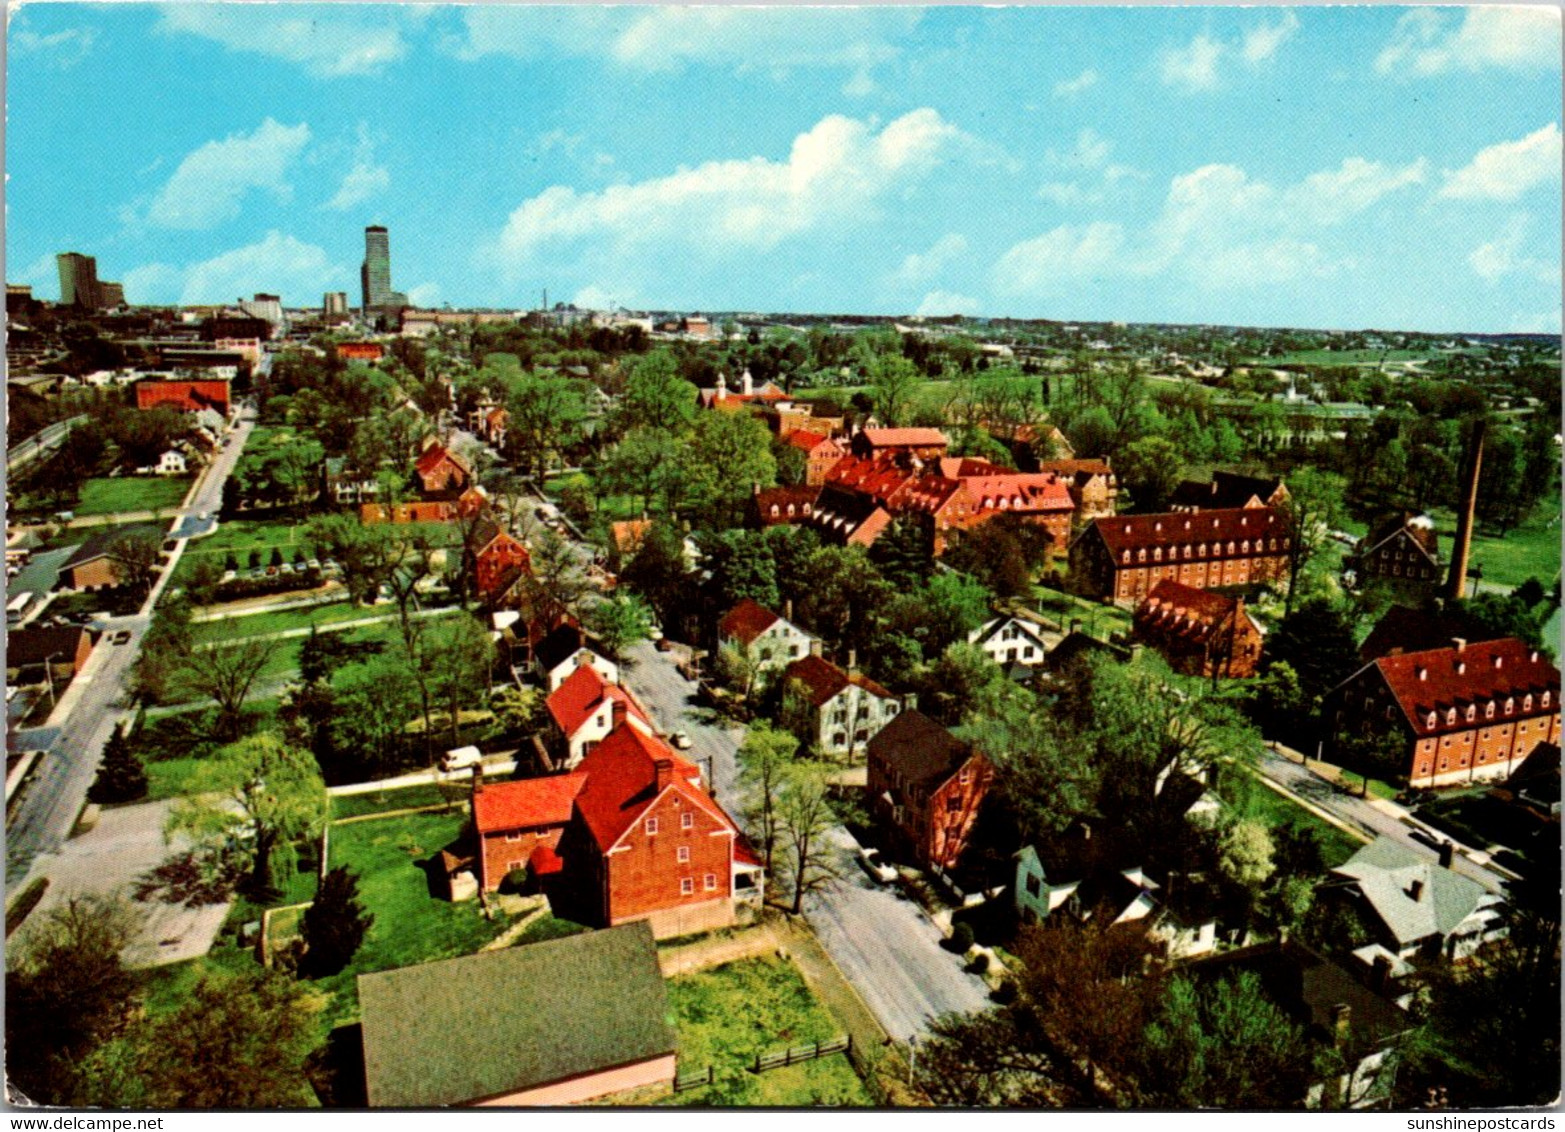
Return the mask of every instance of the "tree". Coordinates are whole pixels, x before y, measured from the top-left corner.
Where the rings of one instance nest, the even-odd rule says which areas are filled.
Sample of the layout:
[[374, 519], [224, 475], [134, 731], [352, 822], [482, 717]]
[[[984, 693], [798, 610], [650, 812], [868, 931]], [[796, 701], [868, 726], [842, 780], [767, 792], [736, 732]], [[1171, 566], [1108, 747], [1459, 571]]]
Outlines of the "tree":
[[[431, 699], [444, 707], [452, 747], [460, 743], [461, 710], [467, 706], [487, 703], [496, 648], [487, 631], [472, 617], [464, 615], [422, 625], [412, 654], [416, 672], [427, 675]], [[426, 706], [425, 729], [428, 738], [433, 723]]]
[[353, 958], [375, 918], [364, 910], [358, 899], [358, 878], [344, 865], [329, 871], [320, 883], [314, 902], [306, 910], [302, 919], [301, 932], [305, 948], [299, 972], [309, 978], [320, 978], [336, 974], [344, 969]]
[[273, 856], [281, 849], [288, 850], [296, 840], [318, 834], [327, 817], [328, 799], [317, 765], [309, 752], [293, 747], [274, 734], [260, 733], [228, 746], [195, 770], [189, 795], [179, 800], [168, 817], [167, 835], [189, 834], [202, 841], [242, 845], [251, 856], [251, 890], [258, 895], [273, 892], [271, 873]]
[[333, 708], [330, 724], [333, 751], [340, 754], [341, 763], [321, 767], [333, 785], [369, 777], [401, 762], [408, 747], [407, 724], [421, 713], [421, 689], [413, 674], [404, 648], [367, 658], [364, 662], [347, 666], [334, 675], [331, 688]]
[[101, 804], [113, 804], [137, 801], [147, 794], [147, 777], [140, 760], [131, 749], [129, 742], [121, 728], [116, 726], [103, 750], [102, 761], [97, 775], [88, 793], [88, 801]]
[[680, 377], [673, 355], [667, 350], [660, 349], [649, 352], [634, 363], [627, 378], [625, 389], [619, 400], [620, 417], [627, 431], [642, 426], [675, 434], [686, 431], [694, 420], [699, 392], [696, 386]]
[[1131, 496], [1138, 511], [1155, 512], [1164, 511], [1184, 473], [1179, 450], [1175, 444], [1161, 436], [1147, 436], [1125, 445], [1117, 455], [1114, 467], [1119, 479]]
[[190, 623], [191, 609], [188, 601], [182, 595], [159, 602], [132, 670], [131, 688], [139, 697], [155, 701], [165, 700], [173, 691], [177, 674], [186, 662], [194, 647], [194, 638]]
[[988, 702], [984, 696], [985, 691], [1006, 681], [1005, 673], [982, 649], [963, 640], [951, 644], [930, 668], [924, 680], [920, 701], [925, 711], [946, 724], [956, 724], [969, 716], [981, 704]]
[[1304, 1031], [1264, 995], [1258, 977], [1248, 970], [1204, 986], [1182, 978], [1172, 979], [1153, 1020], [1146, 1026], [1139, 1044], [1139, 1075], [1143, 1104], [1165, 1108], [1297, 1109], [1303, 1106], [1311, 1068]]
[[1287, 478], [1288, 497], [1279, 507], [1284, 531], [1288, 537], [1287, 556], [1289, 570], [1285, 615], [1292, 610], [1299, 587], [1299, 581], [1345, 516], [1345, 481], [1339, 476], [1306, 465]]
[[1250, 889], [1258, 889], [1275, 871], [1272, 839], [1265, 824], [1254, 820], [1239, 820], [1227, 826], [1218, 838], [1218, 866], [1225, 878], [1237, 885]]
[[1020, 1107], [1083, 1108], [1091, 1097], [1074, 1087], [1079, 1076], [1071, 1062], [1054, 1051], [1032, 1006], [1021, 1004], [979, 1014], [948, 1014], [932, 1020], [927, 1037], [918, 1044], [917, 1077], [921, 1089], [936, 1105], [958, 1107], [1009, 1108]]
[[682, 614], [688, 611], [688, 587], [683, 535], [674, 525], [655, 520], [631, 559], [620, 571], [620, 581], [634, 589], [649, 601], [666, 631], [683, 621]]
[[251, 637], [232, 644], [221, 644], [189, 655], [175, 674], [174, 685], [192, 699], [210, 698], [216, 702], [218, 709], [217, 735], [230, 740], [238, 738], [243, 718], [243, 707], [258, 677], [276, 651], [279, 643], [274, 639]]
[[778, 794], [800, 745], [798, 738], [786, 731], [776, 729], [764, 720], [751, 725], [738, 752], [740, 768], [739, 781], [749, 792], [748, 807], [759, 826], [762, 854], [768, 871], [772, 870], [774, 852], [779, 834]]
[[897, 427], [904, 423], [910, 412], [912, 399], [921, 377], [913, 363], [899, 353], [877, 353], [868, 362], [868, 382], [878, 418], [884, 427]]
[[541, 689], [534, 687], [517, 687], [508, 685], [498, 689], [492, 696], [491, 707], [509, 735], [529, 735], [545, 729], [549, 721], [546, 698]]
[[303, 1064], [319, 1039], [316, 1018], [322, 1000], [308, 995], [287, 976], [269, 972], [256, 972], [227, 978], [209, 976], [201, 980], [182, 1007], [149, 1023], [137, 1043], [148, 1106], [160, 1109], [249, 1109], [306, 1106], [311, 1100]]
[[577, 551], [573, 544], [553, 529], [546, 528], [533, 542], [531, 549], [530, 570], [525, 584], [531, 591], [539, 606], [535, 613], [548, 609], [574, 613], [592, 586], [582, 569]]
[[698, 501], [701, 513], [713, 527], [722, 528], [737, 526], [745, 504], [756, 486], [769, 487], [776, 483], [776, 463], [771, 451], [770, 435], [764, 423], [757, 418], [741, 413], [709, 412], [701, 415], [694, 426], [683, 460], [684, 475]]
[[726, 530], [703, 540], [707, 568], [711, 574], [710, 588], [716, 607], [726, 610], [747, 597], [768, 608], [777, 607], [780, 600], [776, 563], [771, 545], [761, 532], [746, 530]]
[[683, 443], [675, 433], [660, 428], [635, 427], [603, 455], [597, 471], [598, 485], [607, 494], [624, 494], [639, 498], [642, 511], [671, 514], [676, 511], [683, 491], [684, 475], [682, 464]]
[[585, 627], [596, 637], [611, 656], [618, 657], [631, 646], [650, 637], [654, 618], [651, 609], [643, 599], [632, 593], [620, 592], [600, 602], [588, 610], [584, 618]]
[[161, 538], [157, 533], [145, 530], [129, 532], [115, 539], [107, 548], [107, 552], [117, 565], [117, 573], [122, 583], [144, 598], [150, 592], [157, 575], [161, 557]]
[[931, 577], [925, 585], [900, 587], [903, 591], [890, 603], [886, 616], [889, 632], [901, 634], [918, 643], [923, 657], [936, 658], [953, 644], [966, 641], [969, 634], [989, 618], [992, 595], [982, 584], [965, 575], [952, 572], [941, 572]]
[[929, 529], [912, 515], [900, 515], [892, 521], [870, 547], [869, 558], [892, 585], [905, 592], [911, 591], [926, 581], [934, 570], [933, 543]]
[[1299, 692], [1306, 706], [1303, 714], [1290, 722], [1296, 734], [1313, 734], [1321, 698], [1360, 667], [1353, 626], [1344, 611], [1325, 597], [1310, 597], [1295, 606], [1294, 610], [1283, 618], [1268, 639], [1262, 674], [1285, 662], [1297, 677]]
[[776, 828], [784, 859], [783, 872], [792, 888], [791, 913], [801, 915], [806, 894], [821, 888], [840, 875], [835, 863], [835, 853], [826, 835], [838, 824], [827, 798], [827, 769], [822, 763], [794, 762], [785, 769], [778, 787], [775, 804]]
[[523, 471], [537, 478], [545, 474], [551, 458], [580, 440], [588, 412], [588, 385], [581, 380], [565, 376], [523, 374], [507, 383], [505, 402], [509, 415], [506, 432], [506, 446], [517, 454], [519, 464]]
[[124, 1028], [132, 1013], [139, 980], [122, 964], [120, 953], [135, 935], [136, 919], [124, 903], [102, 896], [72, 895], [29, 920], [9, 948], [6, 977], [6, 1070], [9, 1080], [32, 1102], [42, 1104], [92, 1103], [93, 1098], [76, 1096], [79, 1064], [92, 1050]]

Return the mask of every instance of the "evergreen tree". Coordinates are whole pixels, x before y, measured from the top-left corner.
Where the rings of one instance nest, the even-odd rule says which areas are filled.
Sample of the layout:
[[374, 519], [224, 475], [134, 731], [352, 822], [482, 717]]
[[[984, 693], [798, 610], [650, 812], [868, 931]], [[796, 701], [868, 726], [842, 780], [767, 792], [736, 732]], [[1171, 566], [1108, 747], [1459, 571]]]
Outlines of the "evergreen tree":
[[374, 918], [364, 910], [358, 899], [357, 877], [344, 865], [329, 872], [321, 883], [316, 899], [303, 916], [301, 930], [306, 949], [301, 965], [301, 974], [311, 978], [329, 976], [342, 971], [353, 958]]
[[140, 760], [131, 749], [129, 742], [120, 728], [115, 727], [104, 749], [100, 769], [88, 793], [88, 800], [93, 803], [106, 804], [131, 802], [143, 798], [147, 791], [147, 777]]

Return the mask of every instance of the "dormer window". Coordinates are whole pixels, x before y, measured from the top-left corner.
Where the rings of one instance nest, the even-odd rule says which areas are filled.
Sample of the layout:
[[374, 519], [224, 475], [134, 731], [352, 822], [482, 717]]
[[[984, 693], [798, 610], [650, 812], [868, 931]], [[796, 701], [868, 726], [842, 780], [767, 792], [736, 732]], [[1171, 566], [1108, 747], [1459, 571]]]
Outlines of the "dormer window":
[[1160, 547], [1154, 549], [1154, 561], [1162, 561], [1162, 548]]
[[1495, 714], [1495, 703], [1491, 700], [1485, 705], [1485, 719], [1492, 719]]
[[1426, 720], [1426, 727], [1433, 730], [1437, 725], [1437, 717], [1435, 712], [1432, 711], [1428, 713]]
[[1143, 562], [1146, 560], [1146, 550], [1143, 548], [1137, 551], [1137, 562]]
[[1533, 698], [1531, 694], [1527, 694], [1523, 700], [1523, 711], [1531, 711], [1533, 706]]
[[1465, 714], [1465, 720], [1468, 722], [1473, 722], [1476, 717], [1476, 705], [1469, 704], [1466, 709]]
[[1453, 707], [1447, 710], [1445, 721], [1448, 726], [1456, 723], [1457, 717], [1455, 708]]
[[1131, 560], [1131, 555], [1128, 549], [1122, 553], [1122, 563], [1129, 564]]
[[1541, 703], [1544, 708], [1549, 708], [1551, 700], [1551, 695], [1550, 691], [1546, 690], [1541, 694]]
[[1508, 715], [1513, 713], [1515, 709], [1515, 702], [1513, 697], [1508, 697], [1504, 704], [1504, 713]]

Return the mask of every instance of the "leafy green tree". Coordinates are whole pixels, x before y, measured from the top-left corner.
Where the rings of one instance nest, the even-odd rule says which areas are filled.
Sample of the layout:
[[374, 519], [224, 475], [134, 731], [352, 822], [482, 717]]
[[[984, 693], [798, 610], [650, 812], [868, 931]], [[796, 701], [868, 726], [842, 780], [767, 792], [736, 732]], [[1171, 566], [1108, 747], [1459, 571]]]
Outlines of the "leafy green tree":
[[316, 1017], [320, 1002], [287, 977], [267, 971], [229, 977], [202, 978], [182, 1007], [148, 1023], [137, 1042], [148, 1105], [161, 1109], [249, 1109], [306, 1106], [312, 1099], [304, 1072], [304, 1062], [320, 1038]]
[[905, 592], [920, 586], [934, 571], [932, 531], [912, 515], [900, 515], [892, 521], [870, 547], [868, 556], [888, 582]]
[[35, 1104], [95, 1104], [95, 1097], [79, 1095], [79, 1065], [94, 1049], [124, 1029], [133, 1014], [139, 982], [120, 960], [121, 952], [134, 936], [136, 920], [124, 903], [101, 896], [71, 895], [50, 909], [33, 915], [8, 947], [6, 978], [6, 1070], [9, 1081]]
[[357, 876], [344, 865], [330, 870], [321, 881], [316, 897], [302, 918], [301, 932], [305, 948], [299, 972], [309, 978], [319, 978], [337, 974], [345, 968], [358, 950], [367, 931], [374, 921], [374, 916], [366, 913], [359, 899]]
[[884, 427], [898, 427], [905, 423], [912, 407], [912, 401], [918, 386], [919, 374], [914, 365], [899, 353], [877, 353], [868, 361], [868, 382], [878, 418]]
[[1183, 474], [1183, 466], [1179, 450], [1175, 444], [1160, 436], [1147, 436], [1124, 445], [1116, 456], [1114, 468], [1121, 482], [1133, 499], [1137, 510], [1145, 512], [1164, 511]]
[[1265, 996], [1255, 973], [1247, 971], [1202, 987], [1184, 978], [1171, 979], [1154, 1018], [1148, 1023], [1138, 1044], [1142, 1098], [1147, 1105], [1170, 1108], [1296, 1109], [1302, 1107], [1309, 1081], [1311, 1064], [1303, 1031]]
[[189, 654], [182, 665], [173, 673], [173, 689], [191, 700], [211, 699], [217, 706], [216, 734], [218, 738], [230, 741], [239, 737], [243, 724], [243, 709], [260, 675], [278, 648], [278, 640], [254, 637], [229, 644], [224, 644]]
[[718, 608], [726, 610], [747, 597], [769, 608], [779, 606], [779, 595], [776, 562], [770, 544], [761, 532], [746, 530], [726, 530], [703, 539], [703, 548], [707, 553], [706, 565], [711, 574], [710, 586], [713, 599]]
[[796, 606], [802, 621], [836, 649], [854, 649], [869, 655], [883, 627], [887, 607], [893, 595], [892, 588], [873, 566], [863, 548], [823, 545], [810, 555], [798, 580], [802, 593]]
[[685, 475], [702, 514], [713, 527], [724, 528], [738, 525], [746, 502], [756, 486], [769, 487], [776, 483], [776, 463], [771, 451], [769, 431], [759, 419], [740, 413], [709, 412], [701, 415], [693, 428], [683, 462]]
[[[482, 625], [472, 616], [460, 616], [423, 623], [412, 654], [417, 671], [427, 677], [430, 694], [425, 704], [440, 703], [448, 728], [448, 737], [453, 747], [460, 743], [461, 713], [467, 708], [487, 704], [495, 655], [494, 643]], [[434, 723], [426, 709], [425, 721], [426, 735]]]
[[989, 619], [992, 596], [982, 584], [965, 575], [949, 572], [934, 574], [923, 586], [907, 587], [891, 602], [887, 612], [888, 632], [901, 634], [915, 642], [920, 651], [920, 659], [938, 657], [952, 644], [966, 641], [969, 634]]
[[922, 682], [920, 702], [926, 712], [948, 724], [956, 724], [987, 703], [984, 692], [1008, 682], [1004, 672], [982, 649], [963, 640], [950, 644], [928, 671]]
[[520, 469], [536, 478], [542, 478], [552, 460], [580, 440], [588, 414], [588, 384], [580, 379], [561, 375], [524, 373], [506, 382], [504, 401], [509, 415], [505, 438], [506, 448], [515, 453]]
[[421, 714], [421, 694], [404, 650], [397, 649], [366, 658], [363, 662], [345, 666], [333, 676], [331, 687], [333, 710], [329, 723], [332, 738], [331, 749], [338, 756], [335, 761], [322, 765], [323, 772], [334, 785], [374, 776], [401, 763], [407, 747], [407, 725]]
[[1287, 557], [1289, 570], [1285, 614], [1292, 610], [1303, 576], [1329, 541], [1331, 532], [1340, 526], [1345, 516], [1345, 481], [1339, 476], [1304, 465], [1287, 478], [1288, 497], [1279, 508], [1288, 540]]
[[674, 358], [667, 350], [658, 349], [648, 353], [632, 364], [620, 402], [620, 416], [627, 431], [639, 427], [657, 429], [669, 434], [681, 434], [694, 422], [698, 393], [697, 387], [680, 377]]
[[316, 835], [327, 818], [328, 800], [318, 767], [309, 752], [289, 745], [276, 735], [262, 732], [230, 745], [198, 767], [192, 778], [191, 793], [174, 804], [166, 825], [167, 835], [190, 834], [200, 841], [241, 845], [251, 856], [251, 890], [258, 895], [272, 892], [272, 860], [279, 850], [289, 850], [297, 839]]
[[683, 490], [682, 443], [677, 434], [663, 429], [642, 426], [632, 428], [622, 439], [605, 453], [597, 472], [598, 483], [606, 493], [630, 495], [639, 498], [642, 510], [667, 515], [676, 512]]
[[588, 630], [596, 637], [611, 656], [618, 657], [631, 646], [650, 637], [653, 623], [653, 614], [647, 603], [635, 594], [621, 591], [590, 608], [583, 618]]
[[768, 870], [772, 870], [774, 853], [779, 835], [778, 795], [800, 746], [799, 738], [787, 731], [777, 729], [763, 719], [750, 727], [738, 752], [741, 785], [747, 792], [746, 807], [758, 823], [762, 854]]
[[634, 556], [620, 570], [620, 581], [633, 588], [650, 602], [665, 630], [683, 622], [682, 614], [687, 608], [689, 587], [684, 551], [684, 536], [672, 525], [656, 520], [644, 537]]
[[156, 532], [148, 530], [135, 530], [122, 535], [111, 542], [106, 551], [114, 561], [119, 579], [136, 594], [144, 597], [149, 593], [156, 579], [161, 559], [162, 540]]
[[1293, 721], [1296, 734], [1314, 734], [1321, 698], [1360, 667], [1353, 625], [1343, 610], [1325, 597], [1310, 597], [1296, 604], [1292, 612], [1285, 616], [1268, 639], [1263, 664], [1265, 672], [1285, 662], [1297, 677], [1300, 691], [1308, 707], [1302, 717]]
[[827, 885], [841, 875], [836, 864], [836, 853], [828, 838], [837, 821], [828, 801], [827, 767], [818, 763], [795, 761], [786, 768], [777, 789], [774, 809], [777, 833], [783, 857], [782, 872], [792, 892], [790, 911], [795, 915], [801, 914], [806, 895]]
[[1259, 821], [1239, 820], [1227, 826], [1220, 835], [1218, 845], [1218, 865], [1223, 876], [1233, 883], [1249, 889], [1258, 889], [1271, 877], [1275, 870], [1273, 843], [1267, 827]]
[[135, 754], [121, 727], [115, 726], [103, 751], [102, 761], [97, 775], [88, 793], [88, 801], [101, 804], [113, 804], [137, 801], [147, 794], [147, 776], [139, 758]]

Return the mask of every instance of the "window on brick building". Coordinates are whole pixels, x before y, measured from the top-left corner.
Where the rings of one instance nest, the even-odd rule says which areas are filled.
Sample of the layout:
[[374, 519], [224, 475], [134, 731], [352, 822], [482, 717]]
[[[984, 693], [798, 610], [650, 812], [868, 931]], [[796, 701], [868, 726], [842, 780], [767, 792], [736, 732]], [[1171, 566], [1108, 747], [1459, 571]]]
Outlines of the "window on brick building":
[[694, 816], [693, 812], [687, 811], [681, 814], [681, 828], [686, 830], [693, 828], [694, 822]]
[[717, 878], [715, 874], [707, 873], [704, 878], [704, 889], [707, 891], [715, 891], [717, 887]]
[[687, 863], [690, 859], [690, 850], [688, 846], [681, 846], [677, 848], [676, 858], [678, 863]]
[[692, 878], [682, 878], [680, 883], [682, 895], [689, 895], [694, 893], [694, 882]]
[[647, 835], [655, 835], [658, 831], [658, 818], [654, 816], [646, 819], [644, 823], [644, 830]]

